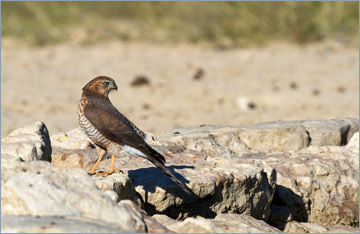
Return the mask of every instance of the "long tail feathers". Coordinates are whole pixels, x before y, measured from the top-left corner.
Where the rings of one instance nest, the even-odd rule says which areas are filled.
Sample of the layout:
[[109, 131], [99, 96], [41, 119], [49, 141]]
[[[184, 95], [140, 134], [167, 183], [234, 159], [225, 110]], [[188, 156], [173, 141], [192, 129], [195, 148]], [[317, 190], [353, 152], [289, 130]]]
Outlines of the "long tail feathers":
[[[186, 193], [190, 195], [193, 194], [193, 191], [186, 185], [181, 181], [166, 167], [162, 161], [157, 158], [163, 158], [163, 156], [153, 149], [151, 147], [151, 156], [150, 156], [147, 157], [149, 161], [151, 161], [153, 164], [167, 175], [176, 183], [181, 187], [183, 188]], [[160, 155], [161, 157], [158, 156]], [[152, 156], [153, 155], [154, 154], [154, 156]]]

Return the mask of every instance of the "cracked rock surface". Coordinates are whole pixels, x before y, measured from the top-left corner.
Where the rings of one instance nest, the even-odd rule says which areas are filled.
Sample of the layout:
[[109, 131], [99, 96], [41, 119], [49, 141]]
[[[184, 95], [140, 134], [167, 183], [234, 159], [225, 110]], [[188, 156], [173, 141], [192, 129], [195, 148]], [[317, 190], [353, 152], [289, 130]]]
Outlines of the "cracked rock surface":
[[[45, 124], [41, 123], [15, 131], [2, 140], [1, 171], [1, 183], [2, 229], [11, 232], [76, 232], [83, 230], [90, 232], [302, 232], [352, 232], [359, 229], [359, 147], [358, 120], [351, 118], [336, 119], [268, 122], [244, 126], [206, 126], [169, 129], [157, 138], [148, 132], [146, 140], [167, 159], [166, 165], [193, 190], [194, 195], [188, 195], [164, 174], [144, 158], [126, 156], [115, 159], [115, 167], [124, 172], [105, 176], [96, 175], [90, 177], [87, 173], [97, 160], [96, 152], [80, 129], [48, 136]], [[110, 159], [103, 159], [97, 170], [109, 170]], [[34, 145], [25, 151], [26, 145]]]

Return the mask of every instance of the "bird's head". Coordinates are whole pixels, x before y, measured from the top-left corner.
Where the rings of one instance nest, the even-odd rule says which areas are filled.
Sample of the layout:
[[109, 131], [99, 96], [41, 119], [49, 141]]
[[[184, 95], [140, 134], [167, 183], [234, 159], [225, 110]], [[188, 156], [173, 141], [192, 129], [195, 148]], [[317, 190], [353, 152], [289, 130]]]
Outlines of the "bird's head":
[[102, 95], [107, 97], [110, 91], [115, 90], [117, 90], [117, 86], [115, 82], [112, 78], [104, 76], [98, 76], [89, 82], [84, 86], [82, 90], [86, 93], [90, 93]]

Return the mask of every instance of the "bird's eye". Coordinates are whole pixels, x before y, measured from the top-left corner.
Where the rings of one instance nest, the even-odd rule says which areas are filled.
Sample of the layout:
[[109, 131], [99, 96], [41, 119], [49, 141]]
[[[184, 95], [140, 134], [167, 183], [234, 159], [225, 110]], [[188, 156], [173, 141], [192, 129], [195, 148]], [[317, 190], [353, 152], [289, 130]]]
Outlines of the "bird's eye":
[[105, 82], [102, 84], [106, 87], [109, 86], [110, 83], [109, 82]]

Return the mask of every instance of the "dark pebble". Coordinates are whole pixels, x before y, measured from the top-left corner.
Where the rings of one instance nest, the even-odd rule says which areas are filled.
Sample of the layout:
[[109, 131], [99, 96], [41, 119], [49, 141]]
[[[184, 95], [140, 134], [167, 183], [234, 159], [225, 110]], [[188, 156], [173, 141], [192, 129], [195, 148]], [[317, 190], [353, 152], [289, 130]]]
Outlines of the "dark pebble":
[[249, 109], [255, 109], [257, 107], [255, 103], [251, 102], [249, 102], [248, 105]]
[[199, 68], [199, 70], [198, 68], [194, 76], [193, 77], [194, 80], [198, 80], [202, 79], [205, 73], [203, 69]]
[[151, 108], [151, 106], [149, 104], [145, 103], [141, 106], [144, 107], [142, 108], [146, 110]]
[[320, 90], [316, 89], [315, 88], [312, 92], [313, 95], [315, 96], [319, 96], [320, 94]]
[[340, 93], [344, 93], [346, 90], [346, 88], [341, 86], [337, 88], [337, 91]]
[[290, 88], [293, 89], [297, 89], [298, 87], [297, 83], [293, 82], [290, 83]]
[[150, 82], [148, 77], [142, 75], [135, 77], [135, 78], [130, 84], [130, 85], [135, 87], [139, 86], [143, 86], [150, 85]]

